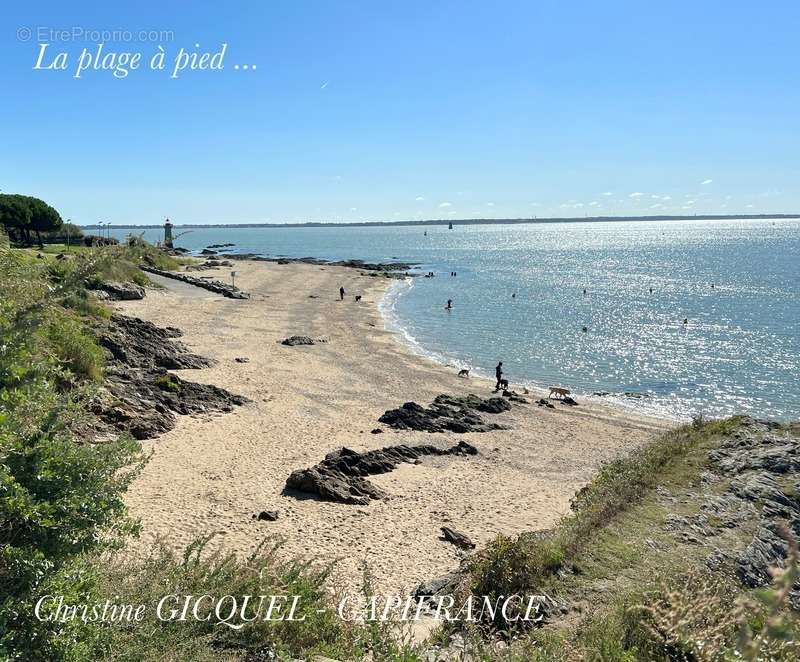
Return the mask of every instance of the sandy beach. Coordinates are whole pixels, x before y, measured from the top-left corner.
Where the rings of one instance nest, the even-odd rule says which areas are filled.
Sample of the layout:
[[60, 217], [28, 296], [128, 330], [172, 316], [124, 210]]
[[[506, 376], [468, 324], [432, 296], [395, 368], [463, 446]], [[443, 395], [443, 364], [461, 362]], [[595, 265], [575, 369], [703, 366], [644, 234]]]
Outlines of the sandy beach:
[[[349, 586], [358, 585], [366, 562], [380, 590], [400, 592], [457, 567], [462, 551], [439, 539], [440, 526], [447, 525], [467, 534], [481, 547], [499, 533], [512, 534], [549, 527], [569, 510], [569, 500], [603, 463], [639, 445], [668, 424], [595, 405], [546, 409], [528, 403], [491, 419], [509, 426], [510, 430], [465, 434], [392, 431], [377, 422], [383, 412], [410, 400], [426, 405], [439, 393], [490, 395], [494, 384], [478, 378], [458, 379], [456, 371], [416, 355], [385, 328], [377, 305], [392, 280], [362, 275], [359, 270], [341, 267], [237, 261], [237, 286], [251, 294], [250, 300], [236, 301], [187, 285], [171, 282], [166, 289], [150, 289], [145, 300], [117, 303], [120, 312], [184, 330], [182, 341], [196, 353], [216, 360], [214, 367], [180, 372], [184, 379], [218, 385], [253, 401], [230, 413], [181, 418], [174, 430], [143, 444], [152, 457], [126, 498], [133, 515], [142, 520], [143, 532], [136, 546], [143, 551], [158, 537], [178, 549], [197, 537], [214, 532], [225, 549], [245, 554], [270, 535], [286, 539], [281, 554], [336, 562], [335, 577]], [[391, 495], [362, 507], [281, 494], [292, 470], [313, 466], [331, 451], [345, 446], [360, 451], [392, 445], [431, 443], [447, 448], [462, 439], [479, 448], [478, 456], [430, 457], [369, 479]], [[287, 347], [278, 341], [295, 333], [327, 340], [312, 346]], [[255, 521], [253, 515], [263, 510], [280, 511], [276, 522]], [[230, 269], [200, 273], [228, 280]], [[349, 296], [339, 302], [338, 287], [344, 286]], [[370, 434], [375, 427], [384, 427], [385, 434]]]

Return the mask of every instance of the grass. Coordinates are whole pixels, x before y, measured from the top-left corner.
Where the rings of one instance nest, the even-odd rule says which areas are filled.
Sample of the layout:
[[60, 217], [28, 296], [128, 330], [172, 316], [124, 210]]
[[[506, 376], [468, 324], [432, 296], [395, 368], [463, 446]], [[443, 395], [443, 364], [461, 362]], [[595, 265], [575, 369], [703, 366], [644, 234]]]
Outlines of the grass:
[[[740, 418], [717, 421], [699, 421], [670, 432], [627, 457], [604, 466], [589, 486], [574, 498], [573, 512], [549, 532], [498, 538], [475, 558], [470, 568], [468, 591], [475, 594], [545, 593], [572, 607], [571, 614], [540, 630], [514, 633], [519, 640], [501, 660], [616, 660], [627, 661], [723, 659], [711, 656], [711, 650], [742, 659], [741, 634], [750, 628], [750, 639], [759, 638], [766, 607], [752, 602], [752, 596], [729, 575], [711, 573], [704, 563], [708, 548], [677, 543], [676, 535], [666, 528], [667, 515], [690, 516], [697, 513], [697, 501], [691, 497], [705, 467], [708, 452], [741, 424]], [[784, 596], [782, 606], [772, 611], [792, 640], [783, 650], [769, 635], [766, 645], [777, 660], [796, 659], [800, 621], [789, 610]], [[753, 531], [751, 524], [721, 532], [717, 545], [747, 543]], [[659, 487], [680, 498], [666, 505], [654, 488]], [[780, 589], [767, 590], [773, 604]], [[500, 629], [500, 623], [486, 624]]]
[[[573, 513], [565, 518], [552, 531], [524, 534], [515, 539], [499, 535], [484, 552], [476, 557], [471, 568], [472, 583], [471, 592], [477, 595], [508, 595], [535, 587], [547, 586], [557, 572], [575, 567], [581, 553], [590, 543], [594, 545], [598, 535], [610, 544], [612, 537], [602, 529], [634, 506], [641, 504], [644, 496], [657, 485], [672, 481], [681, 481], [696, 473], [704, 455], [702, 451], [710, 439], [735, 427], [738, 421], [732, 419], [725, 422], [717, 422], [698, 428], [686, 427], [667, 433], [656, 441], [624, 458], [604, 465], [590, 485], [580, 491], [573, 500]], [[615, 549], [608, 549], [608, 556], [617, 559], [636, 556], [638, 551], [621, 541], [615, 541]]]
[[[241, 558], [211, 549], [211, 537], [198, 540], [179, 555], [161, 543], [152, 547], [146, 557], [133, 559], [119, 554], [108, 555], [101, 564], [87, 556], [76, 566], [72, 580], [91, 587], [90, 601], [113, 596], [116, 604], [145, 605], [143, 621], [130, 625], [117, 623], [75, 634], [81, 640], [91, 642], [86, 659], [124, 661], [142, 660], [149, 661], [290, 660], [318, 655], [351, 661], [367, 659], [370, 653], [376, 661], [416, 662], [422, 659], [411, 647], [397, 642], [399, 638], [395, 626], [387, 623], [370, 627], [339, 619], [328, 586], [329, 567], [281, 559], [279, 542], [261, 544], [249, 557]], [[264, 620], [265, 611], [256, 611], [257, 596], [299, 596], [295, 620]], [[229, 596], [240, 598], [238, 615], [231, 617], [230, 599], [220, 616], [204, 602], [195, 615], [180, 619], [184, 596]], [[255, 596], [248, 607], [241, 611], [242, 597]], [[159, 616], [158, 604], [166, 596], [176, 596], [165, 601]], [[240, 628], [228, 627], [221, 622], [244, 626]], [[83, 624], [73, 624], [77, 630], [86, 629]], [[242, 612], [250, 622], [241, 620]]]
[[175, 393], [181, 393], [181, 385], [178, 379], [170, 373], [165, 373], [156, 378], [155, 382], [158, 387], [163, 390]]

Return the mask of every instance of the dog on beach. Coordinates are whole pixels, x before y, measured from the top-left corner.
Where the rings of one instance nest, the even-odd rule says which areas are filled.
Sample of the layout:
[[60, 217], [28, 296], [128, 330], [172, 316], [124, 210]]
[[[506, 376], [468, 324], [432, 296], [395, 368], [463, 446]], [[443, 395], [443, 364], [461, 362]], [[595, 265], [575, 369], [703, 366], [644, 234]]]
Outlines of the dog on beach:
[[552, 398], [554, 394], [559, 397], [563, 398], [570, 395], [570, 390], [560, 387], [550, 387], [550, 391], [549, 398]]
[[507, 390], [508, 389], [509, 383], [507, 379], [503, 379], [499, 380], [499, 388], [503, 390]]
[[361, 300], [362, 296], [363, 295], [355, 295], [355, 301], [358, 302]]
[[467, 378], [469, 377], [469, 369], [461, 369], [458, 373], [459, 378], [460, 377]]

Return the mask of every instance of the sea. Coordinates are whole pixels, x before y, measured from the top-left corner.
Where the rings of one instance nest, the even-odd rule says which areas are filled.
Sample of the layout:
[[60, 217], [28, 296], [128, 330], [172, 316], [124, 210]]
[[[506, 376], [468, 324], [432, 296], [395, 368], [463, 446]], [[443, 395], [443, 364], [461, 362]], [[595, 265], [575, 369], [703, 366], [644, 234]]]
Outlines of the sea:
[[[385, 325], [415, 351], [451, 367], [470, 369], [473, 374], [491, 376], [499, 360], [513, 388], [566, 386], [577, 399], [611, 403], [640, 413], [677, 420], [745, 414], [783, 421], [800, 419], [800, 220], [726, 220], [587, 222], [435, 226], [208, 228], [186, 231], [176, 226], [177, 245], [197, 252], [211, 244], [234, 243], [229, 252], [291, 257], [412, 262], [416, 276], [394, 282], [381, 304]], [[118, 238], [134, 232], [153, 242], [162, 238], [162, 230], [113, 230]]]

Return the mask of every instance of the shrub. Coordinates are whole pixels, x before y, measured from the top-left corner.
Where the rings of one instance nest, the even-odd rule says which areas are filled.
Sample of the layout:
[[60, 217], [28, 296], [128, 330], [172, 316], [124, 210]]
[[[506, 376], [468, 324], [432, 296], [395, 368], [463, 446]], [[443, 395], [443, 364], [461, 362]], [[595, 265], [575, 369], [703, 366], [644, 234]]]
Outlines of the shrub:
[[85, 332], [81, 323], [64, 313], [54, 312], [42, 330], [43, 336], [47, 345], [52, 351], [55, 359], [75, 376], [82, 379], [97, 381], [102, 377], [104, 364], [104, 355], [102, 349], [98, 346], [93, 337]]
[[0, 659], [51, 659], [54, 655], [38, 653], [47, 638], [41, 624], [32, 622], [31, 604], [40, 588], [68, 569], [78, 555], [110, 548], [136, 527], [126, 519], [122, 496], [141, 460], [138, 444], [127, 439], [99, 446], [78, 443], [71, 432], [81, 417], [86, 398], [82, 389], [65, 390], [59, 387], [76, 375], [93, 376], [100, 369], [99, 351], [80, 326], [58, 303], [66, 288], [49, 286], [46, 266], [18, 251], [0, 250], [0, 391], [0, 550]]

